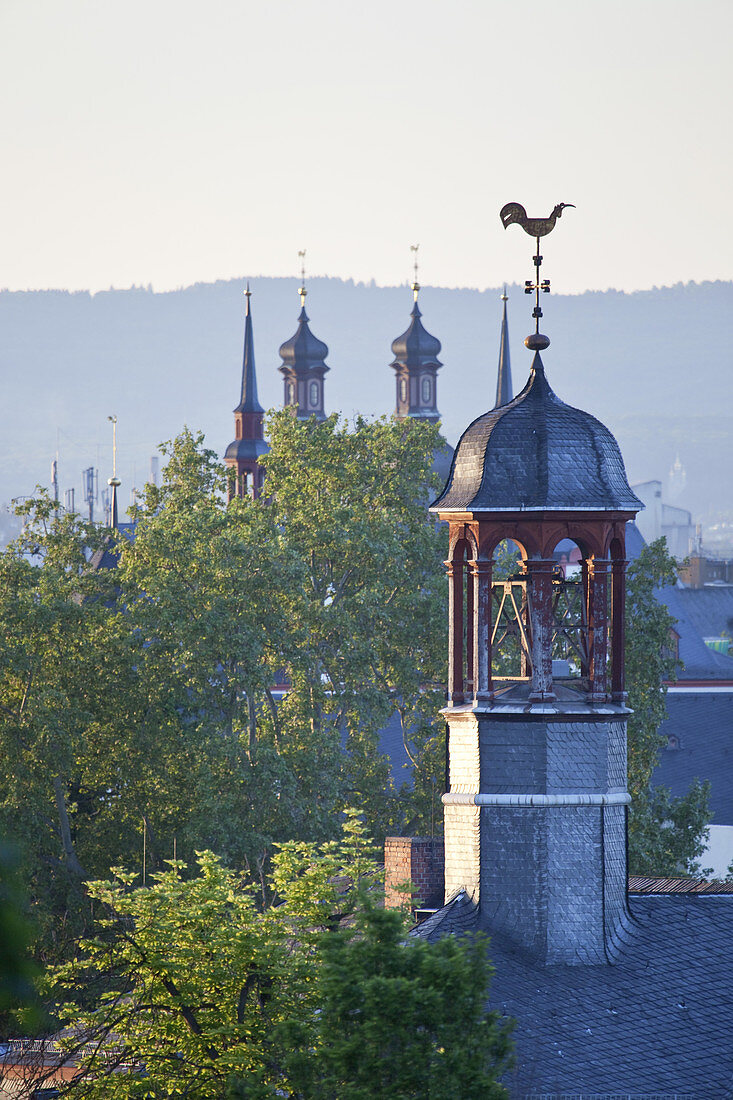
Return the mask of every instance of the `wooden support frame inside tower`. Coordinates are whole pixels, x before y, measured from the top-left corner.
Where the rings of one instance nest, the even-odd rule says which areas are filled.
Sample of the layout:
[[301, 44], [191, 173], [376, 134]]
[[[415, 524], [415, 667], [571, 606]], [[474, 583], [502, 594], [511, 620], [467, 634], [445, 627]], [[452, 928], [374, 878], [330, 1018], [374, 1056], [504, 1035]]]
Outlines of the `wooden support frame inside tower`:
[[[625, 527], [631, 513], [583, 513], [577, 516], [550, 517], [521, 514], [498, 519], [473, 515], [441, 517], [450, 520], [449, 554], [446, 562], [449, 584], [449, 644], [448, 701], [450, 707], [490, 704], [499, 692], [517, 683], [528, 682], [530, 702], [552, 701], [556, 696], [553, 685], [558, 678], [583, 695], [588, 703], [624, 702], [625, 586]], [[556, 546], [567, 538], [582, 550], [580, 579], [567, 581], [552, 557]], [[510, 579], [494, 579], [494, 552], [506, 540], [518, 547], [517, 570]], [[506, 638], [514, 639], [515, 668], [506, 668]], [[570, 672], [552, 672], [562, 659], [567, 659]]]

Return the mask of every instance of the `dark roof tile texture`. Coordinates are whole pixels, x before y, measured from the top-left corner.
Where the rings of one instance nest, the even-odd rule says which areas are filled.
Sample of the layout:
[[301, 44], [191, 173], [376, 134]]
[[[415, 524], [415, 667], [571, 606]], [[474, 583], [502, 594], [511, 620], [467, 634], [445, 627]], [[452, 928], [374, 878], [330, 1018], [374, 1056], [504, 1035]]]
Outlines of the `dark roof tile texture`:
[[665, 587], [656, 591], [657, 598], [666, 605], [676, 621], [675, 629], [679, 636], [679, 655], [684, 667], [678, 673], [679, 680], [733, 680], [733, 658], [713, 650], [704, 643], [703, 636], [717, 634], [716, 629], [706, 629], [707, 609], [710, 613], [710, 621], [717, 622], [713, 615], [723, 616], [727, 614], [728, 607], [721, 600], [717, 605], [714, 598], [707, 602], [705, 590], [696, 590], [673, 587]]
[[421, 321], [421, 313], [416, 300], [411, 313], [411, 322], [407, 330], [393, 341], [391, 346], [392, 352], [395, 356], [395, 362], [391, 365], [396, 366], [403, 364], [409, 368], [438, 367], [442, 365], [437, 357], [441, 350], [441, 343], [437, 338], [428, 333]]
[[668, 692], [666, 699], [668, 716], [660, 728], [660, 734], [666, 738], [675, 738], [680, 748], [669, 747], [661, 750], [659, 763], [652, 775], [652, 785], [667, 787], [676, 798], [686, 794], [695, 778], [711, 781], [710, 807], [713, 813], [712, 824], [733, 825], [733, 692]]
[[[665, 1096], [695, 1100], [724, 1100], [733, 1096], [733, 896], [684, 895], [631, 897], [632, 922], [626, 945], [611, 965], [543, 966], [495, 936], [488, 946], [495, 972], [490, 991], [489, 1007], [515, 1019], [516, 1066], [505, 1078], [512, 1099], [611, 1096], [642, 1098]], [[464, 931], [464, 906], [453, 906], [449, 914], [442, 910], [419, 927], [429, 936]]]
[[329, 370], [324, 361], [329, 352], [326, 344], [313, 335], [309, 327], [309, 319], [303, 306], [298, 319], [298, 327], [294, 335], [280, 346], [279, 353], [285, 367], [289, 367], [299, 371], [307, 371], [317, 367], [324, 372]]
[[561, 402], [547, 383], [541, 358], [536, 353], [528, 383], [515, 400], [478, 418], [467, 428], [457, 446], [448, 484], [431, 509], [438, 511], [511, 511], [523, 510], [566, 511], [577, 510], [638, 512], [642, 505], [629, 487], [619, 447], [609, 430], [594, 417]]

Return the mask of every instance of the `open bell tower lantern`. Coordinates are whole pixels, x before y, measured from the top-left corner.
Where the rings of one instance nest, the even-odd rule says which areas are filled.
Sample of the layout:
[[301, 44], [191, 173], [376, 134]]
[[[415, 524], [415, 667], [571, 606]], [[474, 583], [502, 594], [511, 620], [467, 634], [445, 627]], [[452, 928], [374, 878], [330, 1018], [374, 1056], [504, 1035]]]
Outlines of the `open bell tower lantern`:
[[[620, 450], [611, 433], [596, 418], [561, 401], [549, 386], [540, 354], [551, 342], [539, 330], [541, 295], [550, 291], [549, 280], [540, 279], [540, 238], [551, 231], [566, 204], [557, 205], [548, 219], [529, 219], [519, 203], [510, 203], [500, 211], [504, 227], [517, 222], [536, 240], [535, 277], [524, 289], [535, 296], [535, 330], [524, 342], [533, 355], [529, 378], [519, 396], [473, 420], [458, 443], [447, 484], [430, 510], [449, 523], [449, 663], [448, 684], [449, 788], [445, 796], [446, 898], [463, 888], [474, 898], [484, 924], [549, 962], [605, 962], [626, 921], [626, 717], [624, 678], [625, 527], [642, 506], [628, 485]], [[556, 559], [564, 539], [573, 542], [581, 554], [577, 578], [567, 577]], [[500, 571], [497, 551], [505, 547]]]

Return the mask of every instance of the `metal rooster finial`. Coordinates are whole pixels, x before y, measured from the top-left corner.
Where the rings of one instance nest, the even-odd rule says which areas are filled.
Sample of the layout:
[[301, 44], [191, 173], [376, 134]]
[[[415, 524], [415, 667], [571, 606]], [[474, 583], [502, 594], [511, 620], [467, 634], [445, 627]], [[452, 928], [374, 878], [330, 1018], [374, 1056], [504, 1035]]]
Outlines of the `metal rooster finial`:
[[527, 234], [535, 238], [537, 250], [533, 260], [536, 271], [535, 279], [525, 281], [524, 289], [526, 294], [535, 294], [535, 305], [532, 315], [535, 320], [535, 332], [525, 339], [525, 344], [530, 350], [539, 351], [546, 349], [550, 343], [549, 338], [539, 332], [539, 321], [543, 314], [540, 304], [540, 294], [550, 292], [550, 280], [540, 278], [540, 269], [543, 259], [540, 253], [540, 238], [548, 234], [554, 229], [556, 222], [566, 207], [574, 207], [574, 204], [561, 203], [556, 205], [548, 218], [528, 218], [524, 206], [515, 202], [509, 202], [500, 210], [500, 218], [505, 229], [511, 224], [518, 223]]
[[554, 229], [557, 220], [562, 214], [563, 208], [574, 207], [574, 204], [562, 203], [556, 205], [548, 218], [528, 218], [525, 209], [520, 203], [510, 202], [503, 207], [500, 212], [500, 217], [505, 229], [511, 224], [516, 223], [520, 225], [528, 235], [537, 238], [547, 235]]

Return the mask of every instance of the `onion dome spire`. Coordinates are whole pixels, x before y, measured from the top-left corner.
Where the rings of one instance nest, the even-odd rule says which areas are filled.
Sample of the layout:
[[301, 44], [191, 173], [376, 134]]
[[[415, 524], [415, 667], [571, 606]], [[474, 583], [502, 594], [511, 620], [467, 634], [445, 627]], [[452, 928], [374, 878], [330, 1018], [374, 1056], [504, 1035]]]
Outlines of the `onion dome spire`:
[[503, 304], [503, 316], [501, 328], [499, 359], [495, 407], [499, 407], [509, 403], [513, 397], [511, 374], [509, 342], [508, 335], [506, 286], [501, 297]]
[[441, 342], [426, 330], [422, 322], [418, 299], [420, 289], [417, 270], [417, 246], [411, 246], [411, 250], [415, 253], [414, 276], [412, 287], [414, 302], [411, 312], [411, 322], [407, 330], [392, 342], [391, 349], [395, 358], [391, 364], [396, 376], [396, 417], [401, 418], [419, 418], [434, 423], [440, 419], [436, 392], [437, 372], [443, 364], [437, 357], [441, 350]]
[[[324, 402], [324, 375], [330, 369], [325, 362], [329, 347], [311, 332], [305, 307], [306, 287], [304, 261], [301, 268], [301, 285], [298, 291], [301, 303], [301, 309], [298, 319], [298, 327], [294, 335], [280, 346], [279, 353], [283, 364], [278, 368], [284, 378], [284, 406], [294, 408], [298, 417], [302, 419], [314, 416], [318, 419], [325, 419]], [[304, 250], [299, 253], [302, 262], [306, 254]]]
[[264, 482], [264, 470], [259, 464], [259, 458], [270, 450], [264, 439], [264, 411], [258, 400], [255, 364], [252, 317], [250, 303], [251, 293], [248, 281], [245, 292], [246, 304], [241, 394], [240, 401], [234, 410], [235, 422], [235, 438], [226, 449], [224, 460], [230, 471], [229, 497], [259, 496]]

